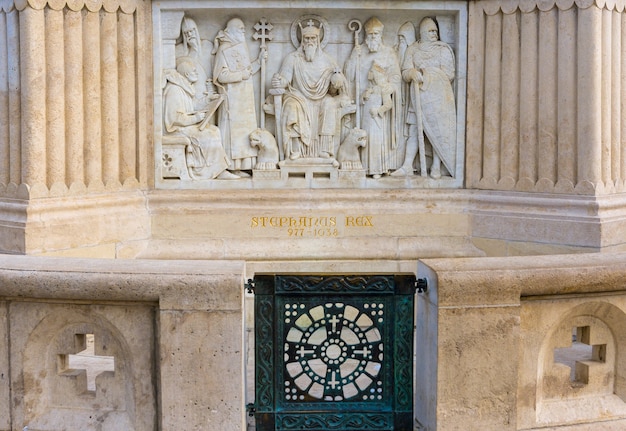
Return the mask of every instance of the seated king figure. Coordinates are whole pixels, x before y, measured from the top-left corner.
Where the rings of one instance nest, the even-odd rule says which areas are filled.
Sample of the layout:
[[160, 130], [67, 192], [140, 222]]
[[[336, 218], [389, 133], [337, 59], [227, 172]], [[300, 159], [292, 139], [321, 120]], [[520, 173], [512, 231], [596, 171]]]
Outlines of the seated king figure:
[[283, 97], [281, 118], [277, 118], [277, 127], [281, 128], [283, 137], [285, 160], [295, 160], [301, 158], [334, 158], [341, 132], [341, 117], [350, 112], [348, 107], [349, 101], [347, 83], [335, 59], [325, 52], [321, 46], [320, 33], [322, 29], [309, 20], [306, 26], [300, 25], [302, 39], [299, 47], [285, 57], [279, 72], [272, 79], [272, 87], [286, 90]]

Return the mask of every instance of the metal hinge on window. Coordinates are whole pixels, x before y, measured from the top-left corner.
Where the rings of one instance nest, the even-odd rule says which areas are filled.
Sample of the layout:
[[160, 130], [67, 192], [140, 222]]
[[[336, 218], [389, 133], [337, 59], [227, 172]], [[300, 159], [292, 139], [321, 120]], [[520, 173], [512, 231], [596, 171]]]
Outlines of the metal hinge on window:
[[247, 283], [244, 284], [244, 288], [245, 288], [247, 293], [250, 294], [254, 294], [255, 285], [255, 281], [252, 279], [248, 279]]

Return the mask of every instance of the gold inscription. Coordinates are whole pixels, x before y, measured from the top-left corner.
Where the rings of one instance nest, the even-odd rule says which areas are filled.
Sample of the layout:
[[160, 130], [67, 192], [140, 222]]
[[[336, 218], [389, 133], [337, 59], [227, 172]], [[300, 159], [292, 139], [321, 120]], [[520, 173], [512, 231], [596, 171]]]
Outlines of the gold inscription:
[[341, 235], [343, 228], [355, 228], [374, 227], [373, 216], [369, 215], [352, 215], [343, 217], [331, 216], [265, 216], [251, 217], [250, 226], [253, 229], [278, 229], [290, 237], [305, 237], [328, 238], [337, 237]]
[[373, 222], [372, 220], [373, 216], [347, 216], [345, 220], [345, 227], [373, 227]]
[[285, 227], [296, 228], [327, 227], [333, 227], [337, 225], [336, 221], [337, 221], [336, 217], [329, 217], [325, 216], [319, 217], [309, 217], [304, 216], [300, 217], [252, 217], [251, 222], [251, 227], [266, 227], [281, 228]]

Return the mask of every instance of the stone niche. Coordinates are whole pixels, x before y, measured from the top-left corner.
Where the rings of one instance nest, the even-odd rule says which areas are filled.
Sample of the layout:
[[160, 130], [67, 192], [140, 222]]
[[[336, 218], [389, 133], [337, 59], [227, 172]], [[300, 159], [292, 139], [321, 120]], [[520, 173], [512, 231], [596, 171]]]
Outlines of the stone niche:
[[378, 189], [461, 188], [464, 181], [467, 8], [466, 1], [391, 2], [353, 1], [290, 2], [268, 1], [241, 1], [226, 8], [223, 1], [210, 0], [202, 2], [153, 2], [155, 187], [163, 189], [271, 189], [294, 188], [357, 188]]

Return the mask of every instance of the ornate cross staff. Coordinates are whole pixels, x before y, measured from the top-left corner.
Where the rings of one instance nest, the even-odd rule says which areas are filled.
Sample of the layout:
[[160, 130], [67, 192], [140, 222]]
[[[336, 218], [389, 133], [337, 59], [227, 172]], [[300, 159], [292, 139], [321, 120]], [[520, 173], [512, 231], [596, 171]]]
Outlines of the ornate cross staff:
[[273, 25], [263, 17], [259, 22], [254, 25], [256, 32], [252, 37], [256, 40], [260, 40], [260, 48], [261, 74], [260, 91], [261, 95], [260, 100], [261, 109], [259, 109], [259, 125], [261, 129], [265, 129], [265, 114], [262, 108], [265, 99], [266, 63], [265, 53], [266, 51], [266, 40], [270, 41], [274, 38], [270, 33], [273, 28]]
[[361, 55], [360, 50], [359, 35], [362, 29], [362, 23], [356, 19], [352, 19], [348, 24], [348, 29], [354, 32], [354, 39], [355, 47], [357, 51], [356, 80], [356, 127], [359, 128], [361, 127], [361, 114], [360, 93], [360, 69], [361, 63], [360, 59]]

